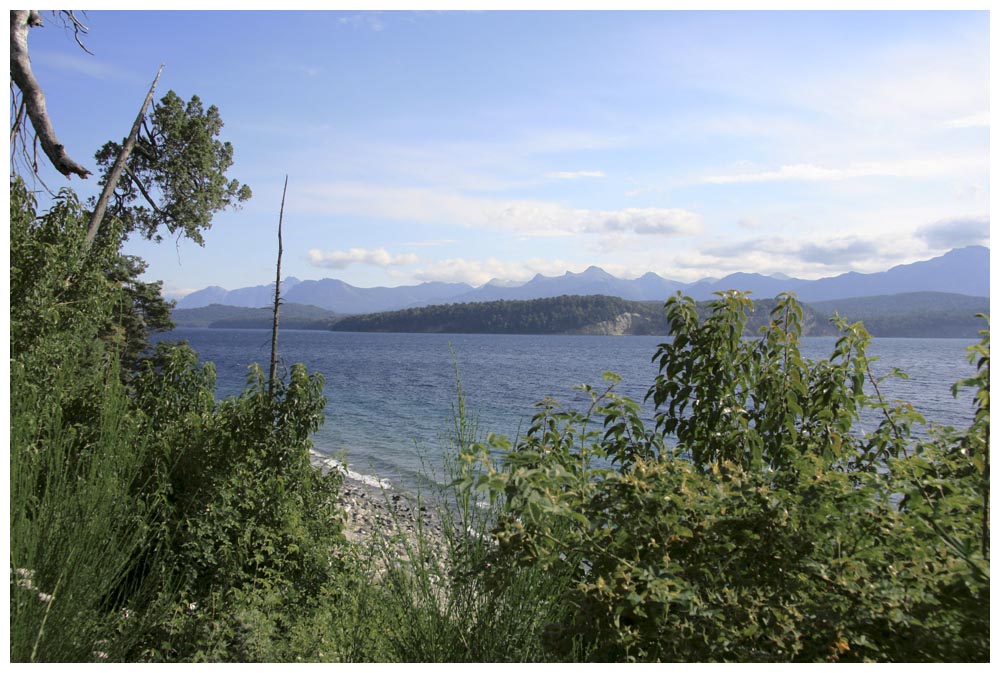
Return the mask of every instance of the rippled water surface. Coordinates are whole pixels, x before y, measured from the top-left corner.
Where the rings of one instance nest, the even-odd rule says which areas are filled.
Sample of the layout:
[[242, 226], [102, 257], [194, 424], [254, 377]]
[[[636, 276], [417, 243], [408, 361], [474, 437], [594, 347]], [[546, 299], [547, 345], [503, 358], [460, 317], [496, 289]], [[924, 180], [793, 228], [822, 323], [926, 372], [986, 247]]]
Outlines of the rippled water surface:
[[[571, 387], [588, 382], [596, 388], [603, 383], [602, 372], [612, 370], [624, 378], [617, 391], [641, 402], [658, 371], [650, 359], [663, 337], [636, 337], [345, 333], [288, 330], [280, 332], [280, 354], [286, 364], [300, 362], [326, 378], [326, 421], [313, 438], [317, 451], [333, 455], [344, 454], [356, 473], [373, 473], [410, 487], [421, 468], [421, 456], [433, 468], [440, 467], [456, 399], [456, 366], [469, 409], [478, 417], [480, 431], [512, 435], [527, 428], [534, 403], [549, 395], [567, 406], [583, 406], [585, 397]], [[909, 380], [890, 379], [881, 386], [886, 397], [908, 401], [931, 422], [958, 426], [967, 425], [972, 416], [971, 393], [952, 397], [950, 384], [975, 372], [964, 356], [972, 339], [875, 339], [868, 353], [877, 356], [876, 376], [897, 366], [909, 375]], [[162, 338], [188, 341], [204, 360], [216, 363], [218, 398], [241, 391], [249, 364], [257, 361], [266, 367], [270, 350], [270, 332], [262, 330], [177, 329]], [[803, 356], [813, 359], [829, 357], [835, 338], [804, 338]], [[652, 419], [651, 403], [646, 410]]]

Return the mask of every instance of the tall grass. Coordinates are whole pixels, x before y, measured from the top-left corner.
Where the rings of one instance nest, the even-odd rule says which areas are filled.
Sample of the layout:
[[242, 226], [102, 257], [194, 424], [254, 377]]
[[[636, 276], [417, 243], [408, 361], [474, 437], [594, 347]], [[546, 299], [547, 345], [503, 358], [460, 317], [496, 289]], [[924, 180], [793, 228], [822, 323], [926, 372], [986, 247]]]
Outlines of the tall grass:
[[115, 365], [89, 375], [101, 378], [102, 395], [94, 403], [99, 411], [96, 427], [81, 427], [68, 420], [66, 410], [82, 373], [69, 366], [54, 373], [44, 388], [29, 381], [20, 363], [12, 363], [11, 383], [10, 604], [10, 656], [12, 661], [76, 662], [114, 659], [123, 642], [135, 629], [125, 628], [130, 612], [126, 606], [117, 604], [114, 597], [141, 542], [150, 513], [137, 508], [137, 501], [132, 497], [147, 445], [127, 413], [128, 402]]
[[[548, 625], [560, 621], [562, 608], [558, 600], [567, 579], [533, 568], [505, 568], [501, 577], [488, 563], [494, 542], [490, 532], [503, 502], [482, 503], [456, 485], [459, 477], [478, 466], [461, 458], [476, 452], [484, 441], [476, 417], [469, 412], [456, 370], [457, 397], [451, 429], [445, 434], [444, 480], [424, 479], [430, 492], [418, 491], [416, 506], [433, 509], [441, 523], [441, 540], [434, 540], [435, 533], [418, 523], [416, 535], [407, 539], [400, 520], [390, 529], [373, 533], [369, 547], [359, 546], [354, 577], [345, 578], [349, 605], [341, 602], [334, 629], [345, 637], [339, 652], [343, 661], [444, 662], [524, 662], [545, 660], [543, 632]], [[405, 559], [399, 558], [391, 539], [404, 540]]]

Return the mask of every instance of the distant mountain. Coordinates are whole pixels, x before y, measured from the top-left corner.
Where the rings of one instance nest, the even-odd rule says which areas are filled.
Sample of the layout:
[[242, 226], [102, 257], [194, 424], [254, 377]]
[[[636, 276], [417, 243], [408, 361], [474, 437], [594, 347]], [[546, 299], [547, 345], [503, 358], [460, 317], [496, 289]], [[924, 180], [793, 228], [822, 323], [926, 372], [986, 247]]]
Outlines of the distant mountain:
[[324, 279], [317, 281], [304, 281], [283, 294], [287, 301], [313, 305], [343, 313], [366, 313], [383, 311], [413, 306], [420, 306], [447, 301], [472, 289], [470, 285], [462, 283], [452, 283], [430, 282], [415, 286], [358, 288], [336, 279]]
[[[255, 308], [273, 305], [274, 299], [274, 284], [267, 284], [228, 291], [218, 286], [212, 286], [192, 293], [177, 301], [177, 308], [186, 309], [198, 308], [214, 304], [243, 307]], [[282, 282], [282, 294], [286, 293], [301, 282], [295, 277], [287, 277]]]
[[[567, 295], [603, 295], [638, 301], [663, 301], [679, 291], [697, 300], [710, 300], [715, 292], [735, 289], [752, 292], [755, 299], [772, 298], [782, 292], [794, 292], [805, 302], [824, 301], [852, 297], [875, 296], [914, 292], [941, 292], [980, 297], [989, 297], [989, 249], [981, 246], [972, 246], [951, 251], [934, 259], [894, 267], [884, 272], [864, 274], [854, 272], [816, 280], [803, 280], [778, 274], [770, 276], [753, 273], [735, 273], [720, 279], [707, 278], [694, 283], [669, 280], [651, 272], [631, 280], [621, 279], [593, 266], [580, 273], [567, 272], [560, 276], [539, 275], [520, 285], [494, 279], [478, 289], [464, 283], [431, 282], [413, 286], [358, 288], [336, 279], [299, 281], [293, 278], [284, 280], [282, 295], [286, 301], [312, 305], [345, 314], [373, 313], [435, 304], [537, 299]], [[273, 300], [273, 285], [264, 285], [230, 291], [214, 286], [191, 294], [177, 302], [178, 308], [195, 308], [215, 303], [238, 306], [259, 307], [270, 305]]]
[[565, 295], [601, 295], [612, 296], [633, 300], [649, 299], [654, 297], [644, 296], [640, 286], [636, 282], [617, 278], [597, 267], [592, 266], [580, 273], [567, 272], [561, 276], [546, 276], [539, 274], [523, 285], [512, 287], [506, 287], [498, 285], [488, 285], [453, 298], [453, 302], [478, 302], [498, 300], [523, 300], [554, 297]]
[[812, 281], [797, 290], [802, 301], [820, 301], [848, 297], [872, 296], [916, 292], [942, 292], [980, 297], [989, 297], [989, 249], [982, 246], [969, 246], [953, 250], [939, 257], [924, 261], [893, 267], [887, 271], [869, 274], [847, 273], [839, 276]]
[[[418, 286], [359, 288], [336, 279], [329, 279], [300, 281], [294, 277], [282, 280], [282, 299], [286, 302], [315, 306], [340, 313], [368, 313], [429, 304], [449, 300], [455, 296], [472, 290], [472, 286], [462, 283], [425, 283]], [[270, 284], [227, 291], [220, 287], [214, 286], [192, 293], [177, 302], [177, 309], [193, 309], [215, 304], [253, 308], [265, 307], [274, 304], [274, 285]]]
[[783, 292], [795, 292], [800, 295], [800, 289], [811, 281], [803, 280], [789, 277], [779, 278], [753, 273], [740, 273], [731, 274], [713, 282], [699, 283], [683, 291], [688, 295], [697, 300], [706, 300], [712, 298], [716, 292], [736, 289], [751, 292], [754, 298], [772, 298]]
[[229, 293], [226, 289], [219, 286], [210, 286], [200, 290], [193, 292], [178, 300], [175, 307], [184, 309], [193, 308], [198, 308], [215, 304], [222, 304]]
[[971, 246], [951, 251], [933, 259], [893, 267], [886, 271], [864, 274], [855, 272], [814, 280], [806, 280], [788, 277], [781, 274], [770, 276], [752, 273], [735, 273], [713, 282], [701, 281], [684, 289], [685, 293], [697, 300], [709, 299], [714, 292], [735, 289], [752, 292], [755, 298], [773, 297], [782, 292], [795, 292], [800, 300], [807, 302], [823, 301], [836, 299], [918, 292], [941, 292], [980, 297], [989, 296], [989, 249], [982, 246]]

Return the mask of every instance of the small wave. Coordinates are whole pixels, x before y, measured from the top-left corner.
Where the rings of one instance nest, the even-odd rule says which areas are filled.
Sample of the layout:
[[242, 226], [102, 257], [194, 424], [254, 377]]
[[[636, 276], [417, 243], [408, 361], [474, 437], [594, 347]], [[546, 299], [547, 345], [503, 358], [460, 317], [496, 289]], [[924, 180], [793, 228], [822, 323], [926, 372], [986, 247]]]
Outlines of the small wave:
[[313, 464], [325, 468], [342, 472], [347, 478], [364, 484], [369, 486], [388, 490], [392, 490], [392, 486], [390, 482], [371, 475], [361, 474], [351, 469], [345, 463], [320, 452], [314, 449], [310, 449], [310, 453]]

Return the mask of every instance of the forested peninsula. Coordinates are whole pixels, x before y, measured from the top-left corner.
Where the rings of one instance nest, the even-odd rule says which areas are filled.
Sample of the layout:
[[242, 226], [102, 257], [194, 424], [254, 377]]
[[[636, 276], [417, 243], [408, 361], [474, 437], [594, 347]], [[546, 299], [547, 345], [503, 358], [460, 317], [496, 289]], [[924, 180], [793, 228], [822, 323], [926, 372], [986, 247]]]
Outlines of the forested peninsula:
[[[431, 305], [394, 311], [344, 316], [314, 306], [287, 304], [282, 307], [282, 324], [284, 328], [360, 332], [529, 334], [665, 335], [669, 327], [663, 302], [635, 301], [601, 295], [567, 295], [553, 298]], [[826, 301], [803, 305], [803, 335], [808, 336], [829, 336], [838, 333], [831, 321], [836, 314], [853, 322], [862, 321], [874, 337], [975, 338], [982, 325], [976, 314], [989, 312], [989, 298], [944, 293], [922, 292]], [[205, 308], [173, 310], [173, 320], [179, 327], [205, 327], [225, 329], [269, 329], [271, 322], [271, 308], [251, 309], [214, 304]], [[757, 299], [745, 329], [745, 335], [756, 334], [767, 321], [775, 299]], [[708, 313], [710, 302], [697, 302], [698, 311], [703, 317]]]

